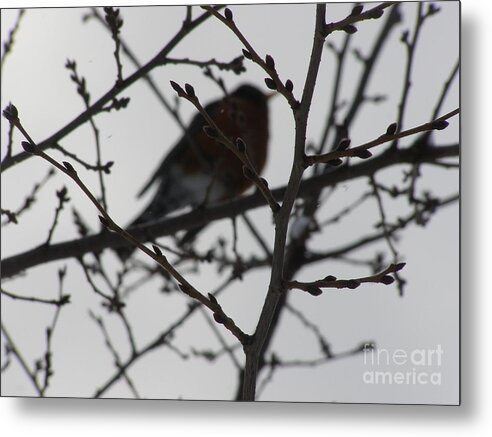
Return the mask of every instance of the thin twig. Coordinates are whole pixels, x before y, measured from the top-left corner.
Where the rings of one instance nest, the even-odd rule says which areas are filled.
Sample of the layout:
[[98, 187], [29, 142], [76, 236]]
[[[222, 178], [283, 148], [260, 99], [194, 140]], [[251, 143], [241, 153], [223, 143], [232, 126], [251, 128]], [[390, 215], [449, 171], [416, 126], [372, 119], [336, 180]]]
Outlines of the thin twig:
[[50, 245], [53, 234], [58, 223], [59, 216], [65, 205], [70, 199], [67, 195], [67, 189], [64, 185], [64, 187], [56, 192], [58, 200], [58, 204], [55, 211], [55, 214], [52, 225], [49, 230], [47, 239], [44, 245]]
[[[122, 366], [122, 362], [118, 352], [112, 342], [108, 332], [102, 318], [97, 316], [91, 311], [89, 311], [89, 315], [94, 322], [95, 322], [102, 332], [105, 344], [110, 352], [113, 355], [114, 363], [119, 370]], [[126, 371], [122, 372], [122, 376], [132, 392], [135, 398], [139, 399], [140, 396], [133, 382]]]
[[[458, 108], [430, 122], [424, 123], [413, 128], [392, 134], [384, 134], [375, 139], [358, 146], [343, 150], [336, 150], [320, 155], [309, 155], [305, 157], [305, 165], [308, 166], [318, 163], [326, 163], [337, 160], [343, 157], [356, 157], [372, 148], [393, 140], [424, 132], [435, 130], [441, 130], [448, 126], [446, 120], [456, 115], [461, 111]], [[359, 157], [363, 159], [368, 158], [373, 155], [369, 153]]]
[[[174, 334], [175, 334], [179, 327], [183, 326], [186, 321], [191, 317], [200, 306], [197, 302], [192, 302], [183, 314], [165, 330], [158, 334], [155, 339], [139, 350], [125, 361], [117, 370], [100, 388], [96, 390], [94, 397], [99, 398], [124, 375], [125, 372], [137, 361], [149, 353], [157, 348], [168, 344], [167, 339]], [[230, 276], [210, 294], [216, 297], [229, 285], [235, 280]]]
[[335, 277], [330, 275], [323, 279], [310, 282], [302, 282], [294, 280], [285, 282], [285, 287], [288, 289], [298, 289], [306, 292], [314, 296], [318, 296], [322, 294], [322, 288], [328, 288], [345, 289], [343, 288], [353, 289], [357, 288], [363, 283], [379, 283], [387, 285], [394, 283], [394, 278], [389, 274], [399, 272], [405, 265], [405, 263], [399, 263], [397, 264], [392, 264], [382, 271], [376, 274], [368, 276], [350, 279], [338, 279]]
[[260, 177], [249, 157], [247, 153], [247, 146], [241, 138], [236, 138], [235, 143], [224, 133], [207, 112], [201, 104], [192, 86], [188, 84], [185, 85], [185, 89], [175, 82], [171, 81], [172, 88], [177, 92], [178, 96], [184, 98], [194, 105], [206, 121], [209, 128], [208, 135], [224, 145], [243, 163], [243, 169], [244, 175], [247, 179], [251, 180], [262, 194], [270, 207], [273, 214], [276, 214], [280, 208], [272, 194], [265, 179]]
[[2, 321], [0, 324], [2, 332], [9, 346], [11, 353], [13, 354], [32, 383], [35, 389], [38, 396], [41, 395], [41, 387], [36, 377], [35, 372], [30, 369], [27, 363], [24, 358], [21, 354], [7, 330]]
[[[50, 168], [47, 173], [41, 181], [35, 183], [32, 190], [30, 194], [27, 195], [21, 206], [17, 210], [13, 212], [9, 210], [2, 210], [4, 214], [8, 215], [7, 221], [2, 222], [2, 227], [9, 223], [13, 222], [17, 223], [19, 216], [28, 210], [29, 210], [36, 200], [37, 195], [41, 189], [55, 173], [54, 169]], [[11, 213], [9, 215], [7, 211]]]
[[0, 291], [1, 294], [13, 299], [18, 300], [39, 303], [52, 305], [61, 306], [70, 303], [70, 294], [63, 295], [58, 299], [47, 299], [39, 298], [31, 296], [23, 296], [19, 295], [9, 292], [2, 288]]
[[[139, 69], [121, 82], [117, 87], [113, 87], [89, 107], [66, 125], [48, 138], [38, 144], [38, 148], [43, 151], [51, 147], [63, 138], [72, 132], [86, 122], [93, 116], [99, 113], [107, 103], [112, 101], [115, 97], [137, 81], [148, 74], [152, 70], [161, 65], [161, 61], [172, 51], [181, 40], [210, 17], [210, 13], [206, 12], [188, 23], [185, 22], [171, 40], [149, 61]], [[4, 171], [32, 156], [30, 153], [22, 152], [2, 161], [1, 166], [1, 171]], [[217, 9], [221, 9], [220, 5]]]
[[[44, 159], [71, 178], [84, 193], [101, 214], [99, 217], [101, 222], [109, 231], [113, 231], [156, 261], [160, 267], [170, 274], [177, 282], [181, 291], [193, 299], [197, 300], [207, 307], [213, 312], [216, 322], [223, 325], [243, 344], [249, 341], [249, 336], [240, 329], [231, 318], [226, 315], [216, 300], [209, 293], [208, 298], [200, 292], [193, 286], [169, 263], [167, 259], [155, 245], [153, 251], [151, 250], [125, 230], [116, 224], [105, 209], [82, 181], [75, 170], [70, 163], [66, 162], [62, 165], [39, 148], [32, 139], [22, 125], [17, 115], [17, 110], [11, 105], [8, 109], [4, 111], [4, 115], [22, 132], [28, 141], [22, 143], [25, 150]], [[97, 293], [106, 298], [110, 304], [110, 309], [119, 308], [121, 302], [105, 295], [99, 289]], [[84, 267], [87, 279], [91, 282], [95, 290], [97, 289], [91, 280], [86, 268]], [[80, 263], [85, 266], [82, 260], [79, 258]]]
[[0, 74], [2, 73], [3, 67], [6, 59], [9, 54], [12, 50], [15, 40], [16, 33], [18, 32], [20, 26], [21, 20], [25, 13], [25, 9], [20, 9], [15, 23], [13, 27], [9, 32], [8, 38], [3, 45], [3, 55], [0, 64]]
[[[323, 174], [303, 180], [300, 184], [298, 194], [299, 198], [311, 196], [313, 191], [323, 187], [331, 187], [346, 181], [351, 181], [361, 177], [366, 177], [379, 171], [396, 165], [411, 164], [417, 160], [432, 165], [436, 160], [459, 155], [459, 143], [439, 146], [431, 146], [417, 152], [414, 147], [401, 149], [396, 153], [381, 154], [370, 160], [366, 160], [347, 168], [340, 169], [336, 172]], [[156, 222], [143, 225], [132, 229], [132, 235], [140, 239], [152, 240], [162, 236], [173, 235], [182, 230], [189, 230], [219, 219], [228, 218], [265, 205], [264, 197], [259, 192], [250, 195], [227, 201], [204, 210], [187, 212], [174, 217], [166, 217]], [[34, 248], [1, 260], [1, 270], [4, 278], [13, 276], [31, 267], [44, 263], [70, 257], [79, 257], [87, 253], [97, 252], [107, 248], [115, 248], [120, 247], [124, 244], [118, 235], [104, 232], [52, 245]], [[287, 187], [283, 186], [272, 190], [274, 197], [279, 200], [284, 197]]]
[[245, 213], [244, 212], [241, 216], [246, 225], [255, 239], [263, 250], [266, 256], [266, 257], [270, 262], [271, 264], [272, 258], [272, 254], [270, 249], [268, 245], [265, 241], [263, 237], [261, 236], [259, 231]]

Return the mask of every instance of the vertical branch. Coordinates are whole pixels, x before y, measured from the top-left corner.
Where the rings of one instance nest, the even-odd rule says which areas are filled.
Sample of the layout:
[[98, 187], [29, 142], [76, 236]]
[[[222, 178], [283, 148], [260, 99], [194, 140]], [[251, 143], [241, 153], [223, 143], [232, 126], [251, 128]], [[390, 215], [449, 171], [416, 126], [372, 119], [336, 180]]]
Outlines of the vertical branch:
[[117, 74], [116, 87], [123, 82], [122, 73], [122, 66], [120, 58], [120, 41], [119, 36], [123, 22], [119, 15], [120, 10], [112, 7], [104, 7], [105, 16], [105, 20], [111, 30], [112, 38], [115, 44], [115, 48], [114, 55], [116, 63], [117, 69]]
[[[384, 237], [392, 254], [393, 258], [393, 262], [395, 265], [398, 263], [399, 255], [393, 243], [392, 238], [394, 233], [390, 228], [386, 219], [386, 216], [382, 200], [377, 183], [373, 174], [370, 177], [370, 182], [373, 188], [373, 193], [378, 205], [381, 221], [381, 226], [383, 230]], [[404, 295], [403, 294], [403, 288], [405, 283], [404, 279], [400, 277], [399, 272], [395, 270], [394, 275], [397, 281], [398, 288], [400, 296]]]
[[264, 344], [269, 332], [270, 326], [275, 314], [275, 309], [283, 294], [282, 279], [283, 275], [285, 248], [288, 224], [290, 216], [297, 194], [300, 182], [305, 168], [304, 164], [306, 133], [308, 116], [320, 63], [324, 41], [326, 4], [318, 4], [316, 8], [316, 20], [313, 45], [306, 79], [300, 104], [293, 109], [296, 129], [294, 159], [290, 177], [281, 208], [275, 216], [275, 237], [271, 275], [269, 287], [252, 342], [244, 346], [246, 357], [246, 361], [243, 380], [243, 387], [242, 400], [254, 401], [255, 397], [259, 360]]
[[54, 231], [58, 223], [58, 219], [60, 214], [64, 207], [65, 203], [70, 200], [67, 194], [68, 190], [65, 186], [56, 192], [58, 199], [58, 203], [52, 225], [48, 233], [47, 241], [45, 242], [46, 246], [50, 244]]
[[[100, 133], [92, 115], [89, 120], [94, 136], [96, 152], [96, 164], [95, 168], [98, 173], [99, 182], [101, 191], [101, 202], [104, 208], [107, 209], [106, 192], [104, 181], [104, 173], [109, 171], [109, 169], [102, 165], [102, 160], [100, 138]], [[78, 75], [77, 70], [76, 62], [74, 61], [67, 60], [65, 67], [72, 72], [70, 78], [77, 86], [77, 93], [80, 95], [84, 102], [86, 109], [90, 108], [90, 93], [87, 91], [85, 78]], [[57, 146], [58, 149], [63, 150], [60, 146]]]
[[[53, 333], [57, 325], [58, 320], [62, 305], [57, 305], [52, 321], [51, 325], [46, 328], [46, 351], [44, 355], [44, 365], [43, 363], [44, 376], [43, 385], [40, 392], [40, 396], [43, 397], [49, 385], [50, 380], [54, 373], [52, 366], [52, 343]], [[63, 286], [64, 278], [66, 274], [66, 266], [58, 270], [59, 285], [58, 296], [59, 301], [61, 302], [63, 297]]]
[[3, 71], [5, 60], [9, 53], [11, 53], [14, 42], [15, 35], [18, 31], [20, 24], [22, 18], [25, 13], [25, 9], [21, 9], [18, 15], [15, 23], [12, 29], [10, 30], [7, 41], [3, 45], [3, 55], [0, 62], [0, 75]]
[[[407, 52], [407, 62], [404, 81], [401, 98], [398, 107], [398, 111], [397, 126], [401, 129], [406, 107], [408, 97], [411, 86], [411, 75], [414, 58], [415, 49], [422, 25], [424, 21], [423, 8], [423, 2], [418, 2], [416, 19], [414, 28], [413, 37], [411, 41], [408, 40], [408, 31], [404, 32], [401, 38], [402, 43], [405, 44]], [[392, 143], [392, 148], [396, 148], [398, 145], [398, 139]]]
[[452, 83], [459, 70], [460, 63], [458, 59], [448, 78], [444, 84], [442, 89], [441, 94], [437, 102], [432, 115], [432, 119], [436, 119], [438, 116], [441, 108], [446, 97], [448, 93]]
[[380, 223], [384, 233], [385, 238], [387, 242], [389, 248], [393, 256], [394, 260], [393, 262], [395, 263], [397, 262], [398, 254], [394, 245], [391, 238], [391, 235], [387, 221], [385, 212], [380, 192], [375, 179], [374, 175], [370, 175], [370, 182], [373, 189], [373, 194], [377, 201], [378, 209], [380, 214], [380, 218], [381, 222]]
[[12, 155], [12, 148], [13, 136], [14, 126], [10, 124], [9, 126], [8, 137], [7, 148], [6, 153], [2, 161], [11, 157]]

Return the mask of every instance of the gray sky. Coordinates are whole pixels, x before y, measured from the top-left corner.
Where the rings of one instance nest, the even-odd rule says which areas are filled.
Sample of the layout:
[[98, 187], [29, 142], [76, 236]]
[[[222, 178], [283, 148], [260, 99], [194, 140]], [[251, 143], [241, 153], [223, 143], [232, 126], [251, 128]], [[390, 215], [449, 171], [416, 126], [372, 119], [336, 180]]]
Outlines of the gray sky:
[[[316, 323], [336, 352], [346, 351], [365, 340], [375, 340], [380, 348], [390, 351], [444, 350], [442, 365], [437, 368], [426, 366], [424, 371], [442, 373], [442, 384], [368, 384], [363, 381], [364, 371], [379, 370], [413, 372], [414, 364], [371, 367], [359, 356], [342, 359], [314, 368], [280, 369], [258, 399], [264, 400], [423, 403], [456, 403], [458, 395], [458, 205], [441, 210], [425, 228], [411, 227], [397, 245], [407, 264], [404, 274], [409, 283], [402, 299], [393, 287], [370, 285], [351, 292], [328, 291], [316, 299], [300, 292], [292, 296], [291, 303]], [[8, 57], [2, 76], [2, 109], [11, 100], [19, 109], [22, 121], [35, 140], [44, 140], [84, 109], [64, 66], [66, 59], [75, 59], [94, 100], [112, 86], [115, 76], [112, 41], [97, 22], [81, 23], [82, 9], [28, 10], [17, 37], [14, 52]], [[73, 304], [63, 308], [54, 340], [54, 376], [49, 396], [89, 396], [113, 373], [112, 360], [95, 325], [87, 316], [88, 308], [104, 316], [109, 330], [123, 357], [128, 350], [121, 324], [106, 313], [90, 291], [77, 264], [70, 261], [31, 269], [25, 277], [3, 284], [9, 291], [51, 297], [56, 294], [56, 270], [65, 264], [69, 267], [65, 290], [71, 294]], [[121, 94], [132, 98], [128, 110], [98, 117], [104, 159], [117, 162], [107, 184], [110, 214], [121, 224], [127, 223], [149, 200], [135, 201], [134, 197], [155, 165], [180, 136], [180, 129], [168, 116], [142, 81]], [[299, 91], [306, 71], [312, 38], [314, 5], [232, 6], [237, 24], [260, 54], [271, 53], [282, 76], [291, 79]], [[129, 371], [141, 393], [148, 398], [231, 399], [237, 379], [229, 361], [223, 358], [212, 364], [198, 360], [183, 361], [166, 348], [144, 358]], [[443, 10], [425, 25], [417, 51], [410, 102], [403, 129], [428, 121], [442, 86], [458, 57], [458, 2], [439, 3]], [[368, 105], [359, 115], [351, 135], [354, 144], [374, 138], [394, 121], [405, 63], [404, 48], [398, 37], [404, 29], [413, 27], [416, 5], [410, 2], [403, 7], [403, 21], [387, 45], [369, 88], [369, 92], [388, 94], [388, 100], [379, 106]], [[89, 203], [63, 175], [57, 175], [40, 195], [37, 204], [18, 226], [2, 228], [2, 258], [41, 244], [52, 221], [56, 198], [53, 191], [67, 184], [72, 201], [95, 230], [98, 226], [97, 215]], [[122, 35], [143, 63], [155, 54], [178, 28], [184, 15], [181, 7], [123, 9], [124, 24]], [[127, 310], [139, 344], [144, 344], [186, 308], [187, 300], [181, 296], [167, 296], [156, 292], [156, 280], [130, 297]], [[2, 319], [30, 362], [44, 351], [44, 327], [51, 321], [52, 309], [2, 298]], [[272, 187], [286, 184], [292, 156], [293, 124], [287, 104], [279, 97], [271, 105], [271, 153], [264, 175]], [[252, 273], [221, 297], [223, 308], [247, 333], [254, 329], [268, 283], [267, 270]], [[211, 19], [175, 49], [173, 57], [230, 60], [240, 53], [240, 45], [222, 24]], [[2, 174], [2, 208], [15, 209], [31, 188], [49, 170], [43, 161], [32, 159]], [[318, 357], [316, 339], [287, 314], [282, 330], [275, 339], [274, 350], [283, 359]], [[152, 75], [167, 97], [173, 97], [168, 80], [192, 83], [203, 103], [218, 96], [220, 91], [194, 67], [172, 66], [155, 70]], [[353, 238], [353, 227], [369, 231], [377, 219], [376, 206], [371, 202], [349, 222], [329, 229], [309, 246], [328, 249]], [[326, 49], [311, 113], [308, 139], [318, 141], [333, 76], [334, 56]], [[220, 347], [199, 313], [176, 335], [175, 344], [182, 350]], [[456, 170], [428, 170], [421, 184], [441, 195], [455, 193], [459, 184]], [[330, 273], [340, 277], [365, 275], [367, 270], [332, 262], [305, 268], [299, 275], [300, 280], [312, 280]], [[340, 186], [320, 215], [325, 219], [355, 199], [367, 183], [364, 179]], [[2, 375], [2, 395], [33, 395], [29, 382], [16, 364]], [[62, 145], [92, 160], [94, 155], [92, 135], [87, 125], [62, 140]], [[366, 54], [382, 21], [361, 22], [353, 44]], [[249, 63], [246, 75], [222, 74], [230, 90], [245, 80], [262, 86], [264, 74]], [[200, 277], [189, 274], [189, 279], [205, 291], [213, 290], [219, 281], [212, 269], [204, 269]], [[55, 233], [54, 241], [63, 241], [76, 236], [68, 209]], [[250, 214], [270, 242], [274, 233], [266, 208]], [[361, 67], [352, 58], [341, 90], [349, 98]], [[459, 118], [454, 117], [448, 129], [434, 136], [437, 143], [456, 142]], [[456, 79], [442, 109], [442, 115], [458, 106], [458, 83]], [[200, 242], [205, 246], [219, 231], [232, 232], [229, 220], [215, 225]], [[330, 5], [327, 9], [330, 22], [341, 18], [350, 10], [348, 5]], [[2, 11], [2, 42], [15, 19], [16, 11]], [[258, 251], [241, 225], [239, 247], [246, 253]], [[132, 396], [124, 383], [118, 383], [107, 394], [112, 397]], [[400, 173], [392, 169], [377, 176], [385, 181], [400, 180]], [[180, 111], [185, 122], [193, 116], [191, 105], [181, 101]], [[87, 184], [97, 190], [97, 181], [92, 173], [80, 172]], [[397, 213], [402, 204], [386, 199], [388, 211]], [[2, 157], [5, 152], [7, 124], [2, 118]], [[356, 255], [365, 258], [377, 250], [372, 246]], [[125, 58], [124, 75], [134, 71]], [[115, 267], [113, 254], [107, 253], [107, 262]], [[339, 45], [340, 34], [329, 39]], [[21, 136], [16, 135], [17, 153]], [[233, 339], [224, 331], [225, 338], [232, 343]], [[388, 250], [383, 243], [376, 248]]]

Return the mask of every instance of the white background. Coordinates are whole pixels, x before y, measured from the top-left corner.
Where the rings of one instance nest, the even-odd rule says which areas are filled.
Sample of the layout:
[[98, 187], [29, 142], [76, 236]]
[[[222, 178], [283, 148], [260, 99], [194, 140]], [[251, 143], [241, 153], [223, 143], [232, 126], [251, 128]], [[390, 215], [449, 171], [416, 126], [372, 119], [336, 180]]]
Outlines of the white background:
[[[462, 346], [463, 371], [462, 376], [463, 406], [459, 408], [441, 407], [355, 406], [317, 405], [241, 405], [225, 403], [195, 403], [183, 405], [176, 402], [72, 401], [1, 400], [3, 430], [10, 431], [9, 435], [18, 433], [39, 432], [42, 426], [49, 427], [50, 435], [75, 430], [85, 434], [96, 431], [100, 434], [107, 432], [129, 435], [138, 432], [169, 432], [178, 431], [220, 435], [222, 430], [242, 435], [253, 431], [282, 433], [287, 435], [328, 433], [352, 430], [366, 431], [374, 425], [378, 435], [397, 432], [401, 434], [428, 431], [434, 433], [439, 429], [449, 435], [470, 431], [470, 427], [484, 431], [488, 403], [485, 396], [490, 390], [490, 376], [484, 371], [491, 367], [489, 357], [485, 357], [490, 341], [485, 340], [485, 333], [492, 332], [491, 326], [484, 326], [489, 318], [487, 309], [491, 307], [485, 288], [487, 255], [485, 251], [490, 231], [484, 225], [491, 222], [490, 214], [485, 209], [487, 196], [485, 191], [487, 186], [485, 166], [490, 162], [490, 153], [484, 145], [485, 130], [487, 126], [485, 102], [474, 110], [479, 95], [490, 95], [490, 87], [484, 80], [492, 76], [489, 66], [484, 65], [490, 44], [490, 35], [484, 33], [488, 27], [486, 10], [488, 2], [463, 1], [463, 109], [464, 143], [468, 145], [463, 158], [462, 249], [462, 294], [463, 335]], [[11, 425], [11, 431], [4, 428]], [[477, 246], [480, 240], [482, 247]]]

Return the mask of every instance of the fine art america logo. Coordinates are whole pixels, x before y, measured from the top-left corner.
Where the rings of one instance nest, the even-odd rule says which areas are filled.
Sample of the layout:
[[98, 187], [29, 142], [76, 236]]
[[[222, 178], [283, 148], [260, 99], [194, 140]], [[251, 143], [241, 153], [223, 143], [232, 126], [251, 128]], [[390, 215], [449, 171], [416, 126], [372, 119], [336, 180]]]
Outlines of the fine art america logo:
[[364, 366], [368, 369], [362, 375], [364, 383], [374, 385], [441, 385], [441, 376], [442, 357], [444, 352], [440, 344], [435, 349], [417, 349], [409, 351], [399, 349], [392, 351], [383, 348], [379, 349], [375, 349], [372, 345], [365, 345], [363, 353]]

